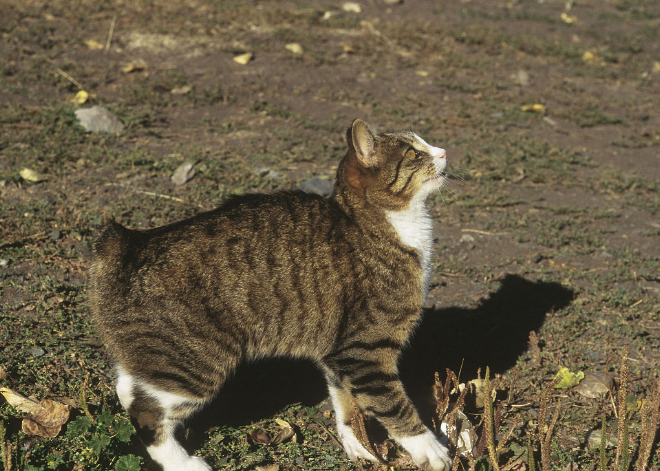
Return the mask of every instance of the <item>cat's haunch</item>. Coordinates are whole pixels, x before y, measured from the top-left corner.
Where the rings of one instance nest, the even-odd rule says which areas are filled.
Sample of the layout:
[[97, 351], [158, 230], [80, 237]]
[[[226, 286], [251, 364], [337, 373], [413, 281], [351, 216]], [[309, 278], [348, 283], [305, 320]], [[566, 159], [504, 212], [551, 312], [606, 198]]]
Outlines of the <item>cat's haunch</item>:
[[329, 199], [297, 191], [235, 197], [216, 209], [170, 225], [144, 231], [131, 230], [112, 222], [95, 242], [90, 273], [92, 312], [117, 365], [118, 377], [117, 392], [151, 457], [167, 471], [192, 471], [212, 469], [201, 458], [190, 456], [174, 438], [175, 427], [213, 398], [240, 363], [268, 355], [313, 359], [325, 375], [336, 416], [338, 433], [350, 459], [377, 460], [355, 437], [349, 423], [356, 406], [379, 421], [423, 469], [440, 471], [452, 468], [447, 450], [419, 418], [398, 377], [397, 359], [419, 320], [428, 285], [431, 267], [432, 223], [426, 204], [427, 197], [445, 184], [446, 153], [410, 132], [375, 133], [365, 121], [355, 120], [347, 133], [348, 152], [339, 165], [333, 194]]

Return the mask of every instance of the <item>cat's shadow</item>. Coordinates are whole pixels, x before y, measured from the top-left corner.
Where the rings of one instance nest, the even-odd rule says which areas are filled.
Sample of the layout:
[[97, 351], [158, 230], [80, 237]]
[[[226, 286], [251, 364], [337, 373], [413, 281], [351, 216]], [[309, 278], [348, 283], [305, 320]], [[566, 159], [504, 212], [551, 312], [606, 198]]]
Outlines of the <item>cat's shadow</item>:
[[[501, 282], [500, 288], [473, 308], [443, 308], [427, 311], [400, 363], [401, 376], [411, 397], [419, 397], [419, 391], [431, 384], [436, 371], [444, 378], [446, 368], [462, 372], [461, 380], [468, 380], [476, 376], [476, 370], [488, 366], [493, 373], [502, 372], [515, 365], [520, 355], [527, 350], [529, 334], [541, 327], [547, 315], [570, 304], [574, 295], [572, 290], [553, 282], [533, 282], [516, 275], [507, 275]], [[315, 406], [327, 396], [327, 389], [322, 375], [311, 362], [275, 359], [242, 367], [209, 406], [191, 422], [192, 428], [201, 431], [216, 425], [241, 426], [271, 416], [289, 404], [300, 403], [306, 406]]]

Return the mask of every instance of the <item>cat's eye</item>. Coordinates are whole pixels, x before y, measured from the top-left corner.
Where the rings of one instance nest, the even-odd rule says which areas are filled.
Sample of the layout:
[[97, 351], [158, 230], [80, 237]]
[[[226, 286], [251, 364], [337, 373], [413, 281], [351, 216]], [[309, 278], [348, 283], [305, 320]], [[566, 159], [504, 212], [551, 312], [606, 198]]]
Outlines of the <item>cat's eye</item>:
[[418, 159], [424, 156], [424, 153], [415, 149], [411, 147], [406, 151], [405, 156], [407, 158], [414, 160], [414, 159]]

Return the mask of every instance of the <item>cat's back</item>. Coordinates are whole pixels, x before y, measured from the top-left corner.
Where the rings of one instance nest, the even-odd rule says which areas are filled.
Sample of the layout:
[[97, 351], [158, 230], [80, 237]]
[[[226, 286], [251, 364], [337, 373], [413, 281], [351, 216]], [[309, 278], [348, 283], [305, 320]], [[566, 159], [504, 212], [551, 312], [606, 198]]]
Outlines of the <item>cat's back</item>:
[[90, 270], [91, 297], [93, 304], [103, 303], [104, 298], [113, 299], [113, 304], [117, 305], [153, 295], [168, 296], [212, 287], [215, 292], [243, 289], [247, 283], [291, 277], [308, 270], [326, 268], [333, 264], [333, 259], [350, 250], [352, 236], [355, 232], [355, 225], [333, 201], [319, 196], [300, 192], [279, 192], [272, 194], [256, 194], [232, 198], [218, 208], [175, 223], [148, 230], [130, 230], [113, 221], [107, 225], [92, 247], [92, 262]]

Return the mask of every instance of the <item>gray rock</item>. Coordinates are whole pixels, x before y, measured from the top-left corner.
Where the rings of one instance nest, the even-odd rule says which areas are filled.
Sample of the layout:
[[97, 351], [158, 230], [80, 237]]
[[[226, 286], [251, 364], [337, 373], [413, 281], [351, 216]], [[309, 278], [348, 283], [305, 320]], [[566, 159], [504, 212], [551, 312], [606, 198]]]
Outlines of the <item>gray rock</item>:
[[303, 191], [310, 193], [314, 193], [320, 195], [324, 197], [328, 197], [332, 194], [334, 187], [333, 181], [318, 178], [314, 178], [304, 182], [300, 184], [298, 188]]
[[89, 132], [121, 133], [124, 129], [124, 126], [118, 118], [104, 107], [95, 105], [92, 108], [76, 110], [75, 114], [82, 126]]
[[38, 346], [33, 346], [30, 350], [30, 352], [33, 356], [38, 357], [42, 356], [45, 354], [45, 350], [42, 348]]

